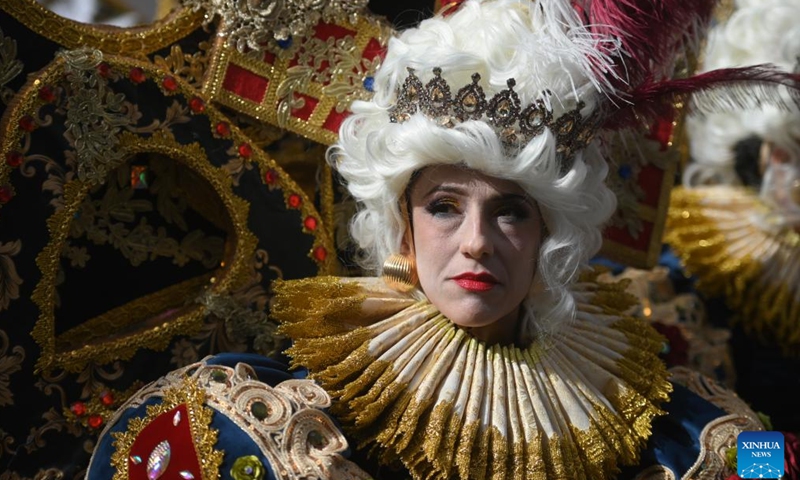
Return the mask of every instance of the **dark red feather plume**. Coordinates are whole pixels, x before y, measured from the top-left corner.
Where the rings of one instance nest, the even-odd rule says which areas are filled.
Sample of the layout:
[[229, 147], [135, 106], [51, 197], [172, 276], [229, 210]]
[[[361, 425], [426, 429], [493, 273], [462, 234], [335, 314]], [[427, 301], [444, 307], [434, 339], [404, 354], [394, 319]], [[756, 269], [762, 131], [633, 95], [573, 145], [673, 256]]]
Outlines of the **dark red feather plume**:
[[603, 123], [602, 129], [613, 130], [629, 127], [647, 126], [659, 118], [671, 118], [675, 105], [680, 102], [687, 104], [690, 112], [699, 114], [717, 112], [728, 112], [759, 108], [762, 104], [769, 104], [788, 109], [791, 108], [781, 90], [788, 91], [790, 100], [795, 106], [800, 106], [800, 75], [783, 71], [771, 65], [759, 65], [748, 67], [719, 69], [688, 78], [657, 81], [646, 80], [632, 90], [626, 98], [628, 102], [627, 106], [618, 101], [618, 108]]
[[669, 0], [587, 0], [582, 9], [588, 13], [589, 27], [595, 32], [604, 36], [612, 36], [620, 39], [623, 49], [629, 55], [624, 61], [624, 71], [617, 72], [628, 86], [620, 85], [620, 90], [625, 91], [635, 88], [648, 79], [658, 80], [671, 73], [672, 64], [678, 50], [683, 48], [688, 41], [701, 33], [697, 31], [698, 27], [708, 25], [716, 0], [693, 0], [689, 1]]

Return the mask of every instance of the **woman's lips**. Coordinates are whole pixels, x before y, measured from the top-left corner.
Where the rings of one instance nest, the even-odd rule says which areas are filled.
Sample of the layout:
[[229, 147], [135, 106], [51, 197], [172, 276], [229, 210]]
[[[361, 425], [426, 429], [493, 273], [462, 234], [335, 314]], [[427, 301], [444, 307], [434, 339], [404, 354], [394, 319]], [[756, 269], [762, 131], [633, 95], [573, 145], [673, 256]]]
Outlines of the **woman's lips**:
[[464, 273], [452, 278], [461, 288], [469, 291], [480, 292], [491, 290], [498, 282], [496, 278], [487, 273], [482, 273], [478, 274], [472, 273]]

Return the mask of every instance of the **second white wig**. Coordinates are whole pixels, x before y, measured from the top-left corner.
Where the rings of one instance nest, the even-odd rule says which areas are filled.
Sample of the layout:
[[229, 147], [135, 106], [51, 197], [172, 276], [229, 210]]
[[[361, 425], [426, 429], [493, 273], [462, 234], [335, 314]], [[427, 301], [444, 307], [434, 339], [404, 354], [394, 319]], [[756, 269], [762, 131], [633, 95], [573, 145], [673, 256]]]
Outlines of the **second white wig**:
[[[763, 105], [759, 110], [709, 114], [702, 116], [690, 116], [687, 120], [687, 130], [689, 134], [692, 163], [688, 165], [683, 178], [683, 184], [688, 187], [706, 184], [740, 184], [735, 168], [735, 147], [738, 142], [752, 136], [774, 143], [787, 151], [800, 155], [800, 112], [786, 91], [782, 91], [784, 108], [772, 105]], [[725, 23], [720, 24], [710, 30], [701, 71], [761, 64], [773, 64], [789, 73], [795, 69], [800, 53], [800, 0], [738, 0], [736, 9]]]
[[471, 74], [478, 72], [487, 98], [506, 88], [507, 79], [514, 77], [523, 108], [549, 91], [549, 100], [555, 118], [584, 101], [583, 118], [590, 114], [604, 95], [614, 95], [610, 85], [592, 73], [611, 68], [611, 60], [601, 52], [614, 52], [616, 41], [589, 34], [568, 1], [532, 2], [528, 0], [479, 1], [467, 1], [453, 15], [434, 17], [390, 40], [388, 54], [375, 79], [375, 96], [371, 102], [354, 102], [351, 115], [341, 127], [339, 143], [330, 149], [329, 159], [342, 176], [360, 207], [351, 224], [351, 234], [363, 250], [362, 266], [377, 275], [385, 258], [399, 252], [408, 223], [399, 206], [413, 174], [430, 165], [460, 165], [494, 177], [515, 181], [538, 203], [547, 228], [533, 285], [525, 304], [525, 315], [520, 334], [523, 341], [551, 333], [561, 323], [575, 317], [575, 301], [567, 287], [602, 245], [601, 228], [616, 208], [616, 199], [604, 182], [608, 167], [596, 143], [576, 153], [566, 166], [557, 154], [556, 135], [549, 128], [513, 153], [506, 151], [496, 131], [485, 121], [466, 121], [448, 129], [419, 112], [403, 123], [391, 123], [388, 112], [396, 97], [396, 89], [407, 78], [407, 67], [413, 67], [424, 84], [432, 77], [432, 69], [438, 66], [453, 92], [470, 83]]

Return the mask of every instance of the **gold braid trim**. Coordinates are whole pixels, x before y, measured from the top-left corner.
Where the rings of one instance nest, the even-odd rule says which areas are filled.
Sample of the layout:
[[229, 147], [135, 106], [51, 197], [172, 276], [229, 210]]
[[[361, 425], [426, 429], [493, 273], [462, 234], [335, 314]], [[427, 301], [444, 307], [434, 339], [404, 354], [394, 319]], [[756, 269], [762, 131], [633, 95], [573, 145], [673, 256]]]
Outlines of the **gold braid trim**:
[[652, 418], [664, 413], [659, 407], [671, 390], [666, 369], [657, 357], [664, 340], [648, 324], [619, 314], [633, 306], [635, 299], [624, 292], [624, 284], [594, 283], [596, 274], [583, 276], [574, 291], [579, 308], [577, 320], [550, 338], [538, 340], [527, 348], [488, 346], [474, 339], [439, 313], [430, 303], [395, 294], [373, 279], [338, 279], [324, 277], [278, 283], [272, 312], [282, 324], [281, 330], [295, 338], [295, 344], [288, 352], [294, 364], [309, 367], [311, 377], [320, 383], [333, 397], [332, 411], [363, 448], [370, 445], [381, 463], [403, 462], [415, 479], [488, 479], [607, 478], [617, 473], [621, 464], [635, 464], [651, 432]]
[[116, 470], [112, 480], [127, 480], [130, 474], [129, 469], [131, 449], [139, 434], [154, 420], [161, 415], [181, 405], [185, 405], [189, 418], [184, 420], [190, 422], [190, 429], [196, 455], [201, 467], [201, 480], [214, 480], [219, 477], [218, 470], [222, 463], [224, 452], [214, 449], [218, 436], [218, 431], [212, 428], [211, 424], [214, 413], [212, 409], [204, 405], [206, 396], [204, 390], [192, 379], [186, 379], [179, 385], [165, 390], [162, 402], [155, 405], [147, 405], [146, 414], [143, 418], [130, 418], [125, 432], [112, 432], [111, 434], [115, 439], [113, 443], [115, 450], [111, 458], [111, 464]]
[[759, 201], [755, 193], [742, 188], [724, 187], [699, 189], [677, 189], [673, 194], [667, 225], [668, 230], [665, 239], [675, 250], [684, 264], [687, 272], [698, 277], [697, 289], [710, 296], [723, 296], [730, 308], [737, 313], [731, 321], [741, 324], [745, 332], [766, 341], [778, 343], [785, 355], [800, 355], [800, 248], [800, 235], [787, 227], [777, 232], [766, 231], [755, 222], [755, 218], [766, 218], [769, 209]]

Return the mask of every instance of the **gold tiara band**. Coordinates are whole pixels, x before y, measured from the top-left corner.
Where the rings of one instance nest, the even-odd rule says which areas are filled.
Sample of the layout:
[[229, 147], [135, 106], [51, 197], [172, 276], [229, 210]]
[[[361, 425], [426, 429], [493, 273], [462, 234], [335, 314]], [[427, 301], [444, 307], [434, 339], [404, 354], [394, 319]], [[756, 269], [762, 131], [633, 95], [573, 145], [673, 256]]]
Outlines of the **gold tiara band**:
[[[481, 77], [477, 72], [472, 75], [472, 82], [458, 90], [453, 98], [449, 84], [441, 77], [441, 68], [437, 67], [433, 69], [434, 76], [425, 86], [416, 75], [414, 69], [408, 68], [409, 75], [398, 90], [396, 103], [389, 109], [390, 121], [394, 123], [404, 123], [413, 115], [418, 112], [436, 121], [439, 125], [450, 128], [459, 123], [471, 120], [484, 121], [495, 129], [504, 146], [508, 149], [520, 149], [547, 128], [556, 136], [558, 154], [564, 159], [571, 158], [575, 152], [586, 147], [594, 138], [596, 115], [584, 119], [580, 112], [586, 106], [581, 100], [575, 108], [554, 119], [553, 111], [541, 97], [523, 109], [518, 95], [513, 89], [516, 83], [514, 78], [507, 79], [508, 88], [499, 92], [487, 101], [483, 88], [479, 84]], [[543, 96], [550, 94], [546, 91]]]

